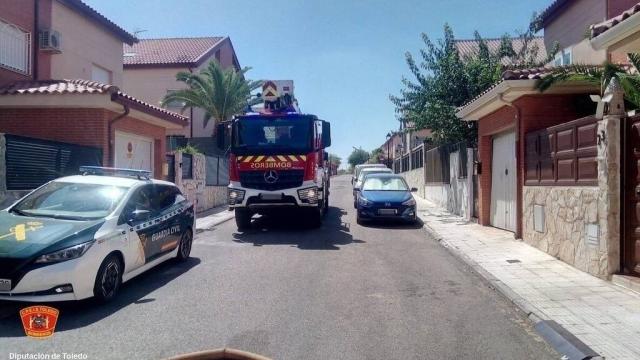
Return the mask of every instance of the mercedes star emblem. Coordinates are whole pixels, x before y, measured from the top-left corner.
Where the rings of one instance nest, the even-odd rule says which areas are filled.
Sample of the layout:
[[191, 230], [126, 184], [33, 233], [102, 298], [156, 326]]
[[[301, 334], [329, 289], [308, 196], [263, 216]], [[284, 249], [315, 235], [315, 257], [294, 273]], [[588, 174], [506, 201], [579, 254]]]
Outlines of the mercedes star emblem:
[[278, 179], [278, 173], [274, 170], [269, 170], [264, 173], [264, 178], [267, 183], [271, 184], [275, 183]]

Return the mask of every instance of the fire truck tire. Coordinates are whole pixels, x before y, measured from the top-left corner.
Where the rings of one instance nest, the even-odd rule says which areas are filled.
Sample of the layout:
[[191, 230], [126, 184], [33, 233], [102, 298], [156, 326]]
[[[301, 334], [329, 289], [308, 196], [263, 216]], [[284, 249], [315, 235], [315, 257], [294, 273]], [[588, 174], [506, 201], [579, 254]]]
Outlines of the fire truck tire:
[[319, 208], [315, 208], [317, 209], [312, 209], [309, 215], [309, 226], [312, 228], [318, 228], [321, 226], [323, 214], [323, 210]]
[[246, 209], [235, 208], [235, 220], [238, 230], [244, 230], [249, 228], [250, 227], [252, 214]]
[[328, 213], [329, 207], [329, 198], [328, 194], [324, 196], [323, 206], [322, 211], [322, 215], [324, 216]]

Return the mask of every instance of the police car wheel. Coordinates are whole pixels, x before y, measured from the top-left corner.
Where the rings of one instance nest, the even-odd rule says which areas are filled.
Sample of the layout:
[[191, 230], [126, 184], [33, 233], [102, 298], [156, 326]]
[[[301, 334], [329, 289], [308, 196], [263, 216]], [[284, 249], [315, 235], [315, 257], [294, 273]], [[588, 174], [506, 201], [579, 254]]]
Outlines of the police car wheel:
[[188, 259], [190, 255], [193, 240], [193, 236], [191, 230], [187, 229], [183, 234], [181, 238], [177, 255], [177, 259], [180, 261], [184, 261]]
[[123, 267], [119, 258], [114, 254], [110, 254], [102, 263], [97, 274], [94, 287], [94, 295], [97, 301], [104, 303], [114, 299], [122, 283], [122, 273]]

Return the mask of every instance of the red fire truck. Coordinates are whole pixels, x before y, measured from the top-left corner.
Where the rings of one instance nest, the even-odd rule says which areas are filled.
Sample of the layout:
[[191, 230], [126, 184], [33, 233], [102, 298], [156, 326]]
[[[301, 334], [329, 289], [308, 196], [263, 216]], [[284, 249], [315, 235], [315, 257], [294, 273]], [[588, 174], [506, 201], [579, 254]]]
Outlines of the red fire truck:
[[228, 122], [220, 124], [218, 128], [218, 147], [227, 148], [230, 153], [228, 199], [230, 209], [235, 209], [235, 218], [238, 229], [242, 230], [250, 227], [251, 219], [254, 214], [267, 215], [284, 210], [292, 210], [297, 214], [302, 214], [311, 226], [319, 227], [328, 208], [330, 172], [327, 153], [323, 150], [331, 145], [330, 124], [314, 115], [300, 113], [293, 95], [293, 84], [289, 81], [266, 81], [263, 86], [264, 109], [256, 113], [249, 113], [239, 116]]

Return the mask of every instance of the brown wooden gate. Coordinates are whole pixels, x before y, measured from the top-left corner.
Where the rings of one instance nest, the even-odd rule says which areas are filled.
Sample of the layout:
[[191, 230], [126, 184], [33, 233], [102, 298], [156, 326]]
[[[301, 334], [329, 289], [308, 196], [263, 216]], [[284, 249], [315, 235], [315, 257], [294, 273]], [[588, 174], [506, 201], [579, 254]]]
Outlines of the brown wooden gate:
[[626, 119], [624, 139], [623, 143], [625, 154], [625, 172], [623, 181], [624, 193], [624, 233], [621, 247], [622, 269], [623, 273], [640, 276], [640, 115]]

